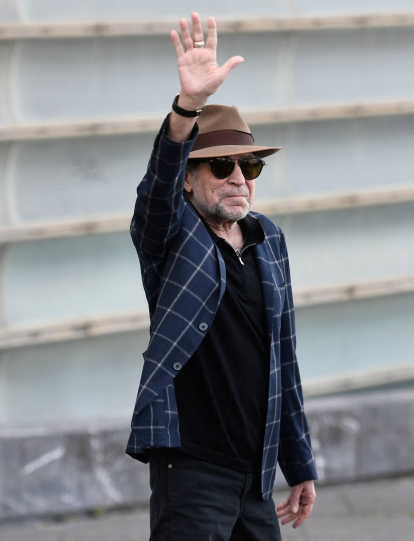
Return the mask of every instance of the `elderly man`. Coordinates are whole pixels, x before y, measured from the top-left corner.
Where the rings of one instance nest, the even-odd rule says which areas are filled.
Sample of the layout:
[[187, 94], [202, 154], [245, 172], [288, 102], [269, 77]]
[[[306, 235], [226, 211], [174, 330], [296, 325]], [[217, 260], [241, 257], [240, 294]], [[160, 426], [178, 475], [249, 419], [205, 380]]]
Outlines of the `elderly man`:
[[[199, 15], [192, 13], [193, 37], [184, 18], [180, 21], [182, 43], [175, 31], [170, 34], [178, 59], [181, 90], [157, 135], [146, 175], [140, 185], [130, 232], [138, 253], [151, 319], [150, 335], [126, 453], [150, 465], [151, 498], [150, 503], [151, 540], [260, 541], [281, 539], [277, 517], [297, 528], [310, 514], [315, 496], [312, 480], [317, 478], [305, 416], [295, 350], [294, 318], [287, 251], [283, 232], [264, 216], [250, 211], [254, 200], [256, 180], [264, 165], [263, 157], [276, 153], [280, 148], [257, 146], [237, 108], [205, 104], [235, 66], [244, 60], [233, 56], [220, 68], [216, 62], [216, 32], [214, 18], [208, 19], [208, 36], [205, 48]], [[275, 510], [272, 495], [277, 460], [292, 490], [288, 498]]]

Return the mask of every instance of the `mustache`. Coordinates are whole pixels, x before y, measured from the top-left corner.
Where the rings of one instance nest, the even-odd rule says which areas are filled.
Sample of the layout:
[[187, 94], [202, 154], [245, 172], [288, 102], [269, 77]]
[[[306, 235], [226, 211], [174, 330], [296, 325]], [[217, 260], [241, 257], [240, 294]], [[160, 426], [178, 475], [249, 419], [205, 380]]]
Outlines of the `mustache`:
[[237, 196], [241, 196], [246, 197], [247, 201], [250, 202], [249, 193], [248, 191], [232, 190], [231, 191], [227, 191], [223, 193], [220, 194], [220, 200], [226, 197]]

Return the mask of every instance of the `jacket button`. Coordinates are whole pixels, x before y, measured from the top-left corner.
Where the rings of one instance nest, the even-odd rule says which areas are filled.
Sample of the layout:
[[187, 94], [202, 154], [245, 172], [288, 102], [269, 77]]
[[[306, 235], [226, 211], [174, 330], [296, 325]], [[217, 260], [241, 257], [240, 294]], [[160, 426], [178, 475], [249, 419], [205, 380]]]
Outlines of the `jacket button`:
[[179, 371], [182, 367], [182, 363], [180, 362], [174, 362], [173, 364], [173, 368], [175, 371]]
[[206, 331], [208, 328], [208, 324], [205, 322], [203, 322], [199, 324], [199, 329], [202, 331]]

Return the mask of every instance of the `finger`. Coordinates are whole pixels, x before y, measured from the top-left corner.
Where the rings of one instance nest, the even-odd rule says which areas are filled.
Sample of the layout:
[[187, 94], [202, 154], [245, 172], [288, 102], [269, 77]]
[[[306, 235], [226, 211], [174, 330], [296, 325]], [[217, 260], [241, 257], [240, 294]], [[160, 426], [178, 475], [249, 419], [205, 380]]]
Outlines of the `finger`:
[[281, 522], [282, 525], [285, 525], [289, 523], [294, 521], [294, 520], [299, 518], [297, 514], [295, 514], [291, 513], [291, 514], [284, 518], [283, 519]]
[[299, 509], [299, 499], [301, 491], [297, 491], [293, 489], [292, 491], [292, 495], [290, 503], [290, 507], [293, 513], [297, 513]]
[[308, 518], [309, 514], [302, 514], [302, 515], [298, 517], [296, 521], [294, 522], [293, 527], [295, 529], [298, 527]]
[[278, 505], [276, 509], [277, 511], [279, 510], [283, 510], [287, 508], [289, 508], [289, 501], [287, 500], [283, 502]]
[[192, 15], [193, 40], [193, 42], [198, 42], [203, 41], [203, 33], [202, 29], [201, 22], [199, 15], [197, 12], [193, 12]]
[[217, 38], [216, 23], [214, 17], [209, 17], [208, 20], [208, 25], [207, 38], [206, 47], [215, 51], [217, 47]]
[[285, 511], [284, 510], [289, 508], [289, 505], [287, 504], [281, 503], [283, 504], [279, 504], [276, 509], [277, 512], [281, 511]]
[[299, 517], [302, 516], [303, 516], [306, 518], [310, 515], [313, 509], [313, 504], [308, 504], [304, 506], [303, 506], [299, 513]]
[[179, 37], [176, 31], [172, 30], [170, 35], [177, 57], [178, 58], [184, 54], [184, 51]]
[[220, 68], [219, 69], [220, 73], [223, 79], [224, 80], [232, 69], [233, 69], [238, 65], [244, 61], [244, 59], [240, 56], [236, 56], [231, 58]]
[[277, 516], [279, 519], [284, 517], [292, 513], [291, 509], [289, 508], [288, 508], [281, 510], [277, 511]]
[[296, 528], [300, 525], [308, 518], [312, 511], [313, 505], [311, 504], [305, 505], [307, 506], [302, 507], [300, 511], [297, 515], [299, 516], [293, 525], [294, 528]]
[[193, 41], [191, 37], [186, 19], [184, 19], [184, 18], [180, 20], [180, 26], [182, 38], [182, 40], [184, 47], [185, 51], [191, 50], [193, 47]]
[[291, 498], [291, 494], [289, 494], [287, 498], [280, 504], [278, 505], [277, 509], [282, 508], [282, 509], [288, 506]]

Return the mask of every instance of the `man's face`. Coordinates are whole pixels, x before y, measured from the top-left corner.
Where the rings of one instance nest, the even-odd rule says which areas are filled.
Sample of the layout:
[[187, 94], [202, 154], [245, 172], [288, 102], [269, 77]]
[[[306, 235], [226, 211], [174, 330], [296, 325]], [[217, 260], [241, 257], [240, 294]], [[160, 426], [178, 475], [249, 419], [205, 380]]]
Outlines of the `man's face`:
[[230, 156], [236, 163], [233, 171], [230, 176], [224, 179], [218, 179], [212, 173], [208, 162], [201, 162], [198, 166], [194, 176], [186, 172], [184, 189], [190, 194], [190, 199], [196, 208], [204, 217], [209, 218], [218, 223], [229, 221], [237, 221], [245, 217], [250, 210], [254, 200], [255, 190], [255, 180], [246, 180], [241, 171], [239, 165], [239, 160], [246, 157], [253, 157], [253, 154], [243, 154], [245, 155]]

